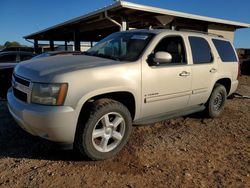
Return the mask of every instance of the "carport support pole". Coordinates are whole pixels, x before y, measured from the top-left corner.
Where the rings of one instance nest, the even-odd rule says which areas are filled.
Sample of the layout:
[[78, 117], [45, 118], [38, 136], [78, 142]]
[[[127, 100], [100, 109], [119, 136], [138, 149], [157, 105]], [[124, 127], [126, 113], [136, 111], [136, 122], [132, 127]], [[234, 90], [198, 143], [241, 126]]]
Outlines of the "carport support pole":
[[75, 51], [80, 51], [80, 42], [79, 33], [78, 29], [75, 29], [74, 34], [74, 41]]
[[39, 52], [38, 47], [38, 40], [36, 39], [34, 39], [34, 52], [37, 53]]
[[53, 51], [54, 51], [54, 41], [52, 39], [49, 41], [50, 45], [50, 50]]
[[68, 50], [67, 41], [65, 41], [65, 51], [67, 51]]
[[122, 17], [122, 22], [120, 31], [121, 30], [122, 31], [126, 31], [128, 28], [127, 20], [126, 19]]

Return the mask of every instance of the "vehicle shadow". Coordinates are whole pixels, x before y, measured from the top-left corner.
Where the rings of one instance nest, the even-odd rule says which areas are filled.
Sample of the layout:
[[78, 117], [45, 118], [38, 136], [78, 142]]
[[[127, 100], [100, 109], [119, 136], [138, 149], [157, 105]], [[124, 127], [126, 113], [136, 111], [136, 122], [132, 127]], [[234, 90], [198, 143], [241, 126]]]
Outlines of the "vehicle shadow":
[[[8, 111], [6, 102], [0, 101], [0, 158], [7, 158], [5, 157], [17, 158], [38, 159], [56, 161], [89, 161], [89, 159], [83, 156], [79, 153], [73, 150], [64, 150], [60, 149], [57, 144], [48, 141], [31, 135], [22, 130], [15, 122], [12, 118]], [[184, 117], [184, 118], [205, 119], [207, 118], [204, 112], [200, 112], [198, 113], [192, 114]], [[130, 149], [127, 150], [131, 153], [135, 153], [130, 151]], [[143, 144], [143, 140], [139, 142]], [[145, 124], [141, 126], [146, 126]], [[138, 138], [133, 138], [138, 140]]]
[[[7, 108], [7, 103], [0, 100], [0, 158], [9, 158], [7, 157], [18, 159], [32, 159], [41, 160], [60, 161], [81, 162], [79, 161], [85, 162], [89, 162], [90, 160], [89, 158], [85, 157], [76, 151], [72, 150], [64, 150], [60, 148], [57, 144], [35, 136], [33, 136], [21, 129], [13, 119], [10, 114]], [[124, 155], [127, 151], [135, 161], [136, 157], [134, 155], [135, 151], [133, 151], [133, 147], [128, 146], [121, 152], [120, 156]], [[116, 160], [122, 160], [119, 156]], [[131, 137], [133, 138], [134, 136], [132, 133]], [[143, 142], [142, 138], [140, 142]], [[130, 145], [130, 142], [127, 144]]]
[[0, 101], [0, 158], [4, 158], [8, 157], [15, 158], [41, 159], [50, 160], [75, 161], [87, 161], [88, 159], [83, 157], [75, 151], [71, 150], [63, 150], [59, 148], [57, 144], [48, 141], [31, 135], [22, 130], [15, 122], [12, 118], [8, 111], [7, 107], [6, 102]]
[[185, 116], [183, 116], [184, 118], [188, 118], [199, 119], [197, 120], [202, 119], [209, 119], [208, 115], [203, 111], [199, 112], [198, 112]]

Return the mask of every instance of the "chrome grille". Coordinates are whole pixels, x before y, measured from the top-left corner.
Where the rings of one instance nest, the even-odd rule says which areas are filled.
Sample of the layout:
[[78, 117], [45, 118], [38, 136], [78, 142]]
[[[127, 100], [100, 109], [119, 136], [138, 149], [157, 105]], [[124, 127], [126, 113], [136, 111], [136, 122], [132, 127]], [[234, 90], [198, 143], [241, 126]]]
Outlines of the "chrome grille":
[[30, 83], [28, 80], [22, 78], [17, 76], [14, 74], [13, 76], [16, 82], [17, 82], [25, 86], [29, 87]]
[[20, 100], [24, 102], [27, 102], [27, 94], [18, 90], [15, 88], [13, 88], [13, 92], [15, 97]]
[[13, 93], [16, 98], [24, 102], [30, 102], [31, 89], [31, 85], [32, 85], [30, 81], [17, 75], [13, 74], [12, 79], [12, 81]]

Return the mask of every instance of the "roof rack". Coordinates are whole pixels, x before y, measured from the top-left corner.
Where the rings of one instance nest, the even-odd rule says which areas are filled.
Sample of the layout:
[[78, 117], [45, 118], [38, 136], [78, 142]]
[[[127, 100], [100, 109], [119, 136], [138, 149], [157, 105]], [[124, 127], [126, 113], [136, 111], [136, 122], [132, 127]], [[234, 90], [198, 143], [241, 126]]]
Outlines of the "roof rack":
[[190, 32], [203, 34], [207, 35], [214, 36], [222, 38], [224, 38], [224, 36], [218, 34], [210, 33], [202, 31], [195, 30], [183, 29], [179, 29], [179, 31], [185, 31]]

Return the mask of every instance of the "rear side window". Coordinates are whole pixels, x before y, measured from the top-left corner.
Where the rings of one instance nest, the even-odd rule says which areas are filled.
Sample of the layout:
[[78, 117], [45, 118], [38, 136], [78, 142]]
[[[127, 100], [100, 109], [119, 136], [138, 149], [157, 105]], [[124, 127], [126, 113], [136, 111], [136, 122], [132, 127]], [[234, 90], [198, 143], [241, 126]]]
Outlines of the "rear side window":
[[213, 42], [222, 61], [225, 62], [237, 62], [237, 58], [233, 48], [230, 42], [217, 39], [212, 39]]
[[211, 63], [213, 61], [213, 57], [211, 51], [211, 49], [208, 43], [204, 38], [198, 37], [189, 37], [189, 40], [192, 52], [193, 60], [193, 64], [202, 64]]

